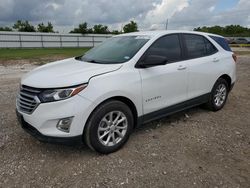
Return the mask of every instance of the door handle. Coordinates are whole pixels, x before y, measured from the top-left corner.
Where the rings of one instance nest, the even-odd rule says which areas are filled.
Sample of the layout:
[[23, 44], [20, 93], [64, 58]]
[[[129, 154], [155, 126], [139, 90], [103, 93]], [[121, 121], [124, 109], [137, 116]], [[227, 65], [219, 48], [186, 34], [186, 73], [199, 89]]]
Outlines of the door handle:
[[179, 70], [184, 70], [188, 67], [181, 65], [176, 69]]
[[214, 58], [213, 61], [214, 62], [219, 62], [219, 59], [218, 58]]

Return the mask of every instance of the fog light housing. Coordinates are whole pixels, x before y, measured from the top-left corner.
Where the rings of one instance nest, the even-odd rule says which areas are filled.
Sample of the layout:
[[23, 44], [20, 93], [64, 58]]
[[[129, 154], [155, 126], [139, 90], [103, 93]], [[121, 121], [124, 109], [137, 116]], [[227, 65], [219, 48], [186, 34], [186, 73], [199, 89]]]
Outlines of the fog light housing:
[[56, 126], [58, 130], [69, 133], [71, 124], [73, 119], [73, 117], [69, 117], [61, 119], [60, 119], [57, 124], [57, 126]]

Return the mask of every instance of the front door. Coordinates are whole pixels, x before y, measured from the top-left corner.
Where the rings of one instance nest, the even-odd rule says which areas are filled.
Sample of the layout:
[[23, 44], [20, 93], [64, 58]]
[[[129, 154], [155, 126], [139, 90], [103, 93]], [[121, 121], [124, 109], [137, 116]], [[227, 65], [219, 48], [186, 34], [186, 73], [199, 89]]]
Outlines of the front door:
[[179, 36], [178, 34], [165, 35], [167, 36], [162, 37], [152, 44], [150, 48], [146, 52], [145, 56], [150, 55], [155, 55], [162, 56], [166, 57], [167, 61], [167, 65], [155, 66], [139, 69], [140, 74], [142, 82], [142, 89], [143, 103], [144, 115], [164, 108], [184, 101], [187, 99], [187, 73], [188, 69], [186, 61], [182, 61], [182, 53]]

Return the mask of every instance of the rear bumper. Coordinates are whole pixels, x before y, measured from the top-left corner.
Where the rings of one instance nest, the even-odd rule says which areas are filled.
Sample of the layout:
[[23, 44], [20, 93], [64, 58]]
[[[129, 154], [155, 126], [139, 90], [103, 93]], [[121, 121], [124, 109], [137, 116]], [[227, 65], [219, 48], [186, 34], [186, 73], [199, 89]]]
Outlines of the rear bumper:
[[82, 135], [71, 137], [58, 137], [48, 136], [44, 135], [41, 133], [34, 127], [25, 121], [21, 114], [16, 110], [17, 117], [19, 122], [20, 123], [22, 128], [28, 133], [40, 141], [50, 143], [64, 144], [68, 145], [67, 144], [71, 145], [76, 144], [82, 144]]

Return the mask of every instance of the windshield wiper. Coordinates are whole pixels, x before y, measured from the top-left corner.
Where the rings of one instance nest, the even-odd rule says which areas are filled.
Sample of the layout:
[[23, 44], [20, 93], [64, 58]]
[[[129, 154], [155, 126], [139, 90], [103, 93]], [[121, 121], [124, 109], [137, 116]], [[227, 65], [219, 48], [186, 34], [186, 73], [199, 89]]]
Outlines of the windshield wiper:
[[105, 61], [101, 61], [92, 59], [82, 58], [82, 56], [79, 60], [91, 63], [102, 64], [117, 64], [122, 63], [124, 62], [119, 62]]
[[87, 62], [95, 63], [102, 64], [102, 62], [94, 60], [94, 59], [90, 60], [87, 60]]
[[82, 61], [82, 56], [78, 56], [74, 58], [77, 60]]

